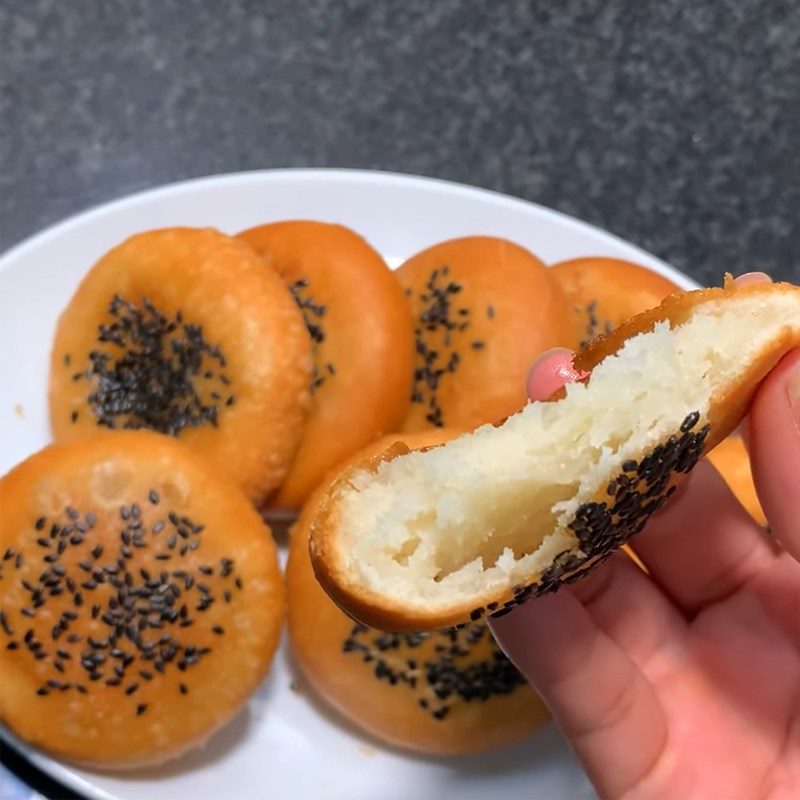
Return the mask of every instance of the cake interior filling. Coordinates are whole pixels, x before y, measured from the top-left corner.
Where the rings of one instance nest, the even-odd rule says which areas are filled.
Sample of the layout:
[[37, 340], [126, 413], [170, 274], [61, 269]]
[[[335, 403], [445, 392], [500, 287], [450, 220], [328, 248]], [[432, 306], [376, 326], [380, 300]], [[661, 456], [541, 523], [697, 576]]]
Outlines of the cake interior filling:
[[360, 471], [351, 476], [351, 486], [342, 496], [339, 540], [345, 570], [351, 580], [381, 594], [402, 597], [405, 603], [427, 609], [456, 605], [482, 593], [509, 587], [546, 568], [557, 554], [576, 547], [576, 538], [568, 527], [576, 512], [631, 461], [640, 459], [681, 430], [690, 414], [700, 428], [707, 423], [710, 400], [717, 390], [744, 372], [752, 358], [770, 343], [781, 328], [797, 325], [797, 300], [792, 295], [773, 297], [767, 302], [759, 295], [744, 295], [723, 302], [703, 304], [682, 324], [673, 329], [665, 322], [627, 341], [622, 349], [596, 367], [588, 384], [568, 385], [565, 399], [554, 403], [531, 403], [499, 427], [486, 426], [432, 450], [411, 453], [383, 463], [376, 472]]

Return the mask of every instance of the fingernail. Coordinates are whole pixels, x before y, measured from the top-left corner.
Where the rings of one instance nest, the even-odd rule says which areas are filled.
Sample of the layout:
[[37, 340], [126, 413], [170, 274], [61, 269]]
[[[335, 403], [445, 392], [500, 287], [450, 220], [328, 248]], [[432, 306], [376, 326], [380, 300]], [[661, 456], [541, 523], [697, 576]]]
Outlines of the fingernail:
[[762, 283], [771, 282], [770, 276], [763, 272], [755, 271], [738, 276], [735, 281], [738, 286], [744, 286]]
[[581, 379], [585, 376], [573, 369], [572, 364], [573, 352], [564, 348], [554, 348], [541, 355], [531, 368], [526, 379], [526, 386], [529, 397], [533, 400], [547, 400], [567, 383], [573, 382]]

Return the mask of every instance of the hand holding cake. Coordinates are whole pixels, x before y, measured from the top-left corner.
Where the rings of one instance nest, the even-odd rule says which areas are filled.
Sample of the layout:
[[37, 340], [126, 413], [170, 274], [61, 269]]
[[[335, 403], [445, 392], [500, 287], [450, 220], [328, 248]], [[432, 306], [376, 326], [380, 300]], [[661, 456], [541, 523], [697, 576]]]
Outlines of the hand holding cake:
[[[527, 603], [490, 624], [500, 644], [541, 695], [581, 759], [602, 797], [633, 793], [639, 796], [779, 796], [796, 780], [800, 741], [790, 722], [798, 717], [797, 678], [800, 672], [797, 588], [800, 583], [800, 530], [797, 498], [800, 491], [800, 350], [787, 355], [760, 386], [749, 414], [749, 447], [756, 486], [775, 538], [748, 516], [712, 466], [701, 462], [673, 502], [653, 518], [634, 546], [648, 567], [649, 576], [618, 552], [588, 578], [560, 592]], [[553, 375], [571, 357], [564, 351], [546, 356], [533, 371], [528, 386], [533, 399], [550, 396]]]

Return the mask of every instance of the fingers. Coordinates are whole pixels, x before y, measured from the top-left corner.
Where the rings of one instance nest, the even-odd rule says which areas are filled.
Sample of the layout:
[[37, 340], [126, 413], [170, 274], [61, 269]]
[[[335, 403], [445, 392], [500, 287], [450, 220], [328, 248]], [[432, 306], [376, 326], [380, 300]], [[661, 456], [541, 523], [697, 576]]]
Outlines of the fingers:
[[586, 373], [575, 370], [572, 365], [573, 352], [564, 348], [554, 348], [544, 353], [534, 364], [529, 373], [526, 384], [528, 395], [531, 400], [547, 400], [559, 389], [567, 383], [575, 382], [585, 377]]
[[762, 283], [767, 283], [772, 282], [770, 276], [763, 272], [757, 271], [745, 273], [735, 279], [735, 284], [742, 286], [752, 285]]
[[601, 567], [567, 589], [583, 605], [596, 625], [621, 648], [648, 679], [654, 679], [680, 655], [683, 639], [687, 630], [687, 623], [679, 612], [649, 576], [624, 553], [617, 552]]
[[773, 564], [776, 557], [774, 550], [761, 528], [742, 507], [711, 463], [703, 461], [685, 481], [685, 490], [668, 504], [661, 513], [653, 516], [644, 531], [634, 540], [634, 546], [655, 581], [687, 615], [692, 616], [704, 607], [733, 593], [745, 583]]
[[[571, 593], [560, 592], [528, 602], [504, 617], [490, 622], [498, 642], [515, 664], [541, 695], [576, 752], [601, 796], [620, 795], [641, 781], [656, 764], [666, 745], [666, 721], [664, 711], [652, 687], [628, 655], [598, 626], [589, 613]], [[626, 606], [635, 606], [637, 597], [626, 600]]]
[[783, 546], [800, 561], [800, 350], [795, 350], [784, 358], [763, 382], [757, 393], [750, 412], [749, 448], [754, 479], [759, 497], [772, 530]]

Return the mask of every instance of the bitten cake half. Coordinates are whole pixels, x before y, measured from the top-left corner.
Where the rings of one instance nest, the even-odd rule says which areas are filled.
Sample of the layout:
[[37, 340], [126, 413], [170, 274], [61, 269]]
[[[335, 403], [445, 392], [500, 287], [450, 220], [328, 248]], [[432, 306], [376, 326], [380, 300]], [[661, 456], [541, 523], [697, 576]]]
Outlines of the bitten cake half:
[[587, 345], [575, 357], [575, 367], [592, 373], [586, 382], [568, 386], [555, 401], [531, 403], [498, 427], [486, 426], [435, 449], [410, 453], [401, 444], [346, 473], [331, 486], [313, 523], [310, 549], [316, 576], [337, 603], [363, 623], [389, 630], [421, 630], [460, 625], [488, 614], [502, 614], [524, 599], [556, 589], [560, 582], [575, 580], [644, 527], [649, 517], [668, 500], [682, 476], [739, 424], [759, 382], [786, 351], [800, 344], [800, 288], [785, 283], [738, 287], [729, 280], [724, 288], [672, 294], [661, 305]]

